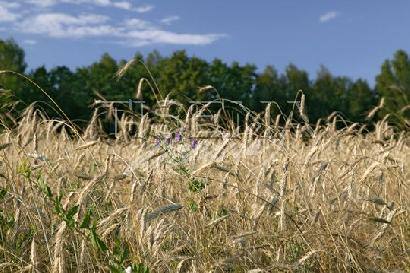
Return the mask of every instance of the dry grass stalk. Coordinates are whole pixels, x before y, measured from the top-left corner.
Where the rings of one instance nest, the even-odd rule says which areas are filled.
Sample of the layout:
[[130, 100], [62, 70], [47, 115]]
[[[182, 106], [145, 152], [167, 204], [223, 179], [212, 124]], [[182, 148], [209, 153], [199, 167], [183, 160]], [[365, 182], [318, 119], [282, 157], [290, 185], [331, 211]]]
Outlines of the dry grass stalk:
[[36, 272], [38, 270], [36, 270], [38, 263], [38, 259], [35, 240], [34, 237], [31, 244], [30, 258], [32, 270], [32, 272]]
[[[121, 142], [96, 140], [100, 136], [98, 115], [94, 113], [92, 124], [86, 131], [87, 141], [81, 142], [74, 138], [66, 139], [58, 134], [66, 125], [53, 121], [47, 121], [39, 113], [29, 109], [16, 131], [0, 134], [0, 143], [8, 144], [0, 149], [0, 187], [7, 191], [1, 199], [1, 212], [5, 219], [14, 219], [13, 227], [2, 235], [6, 236], [0, 247], [0, 272], [14, 272], [20, 270], [43, 272], [100, 272], [108, 261], [97, 252], [87, 238], [64, 226], [50, 202], [46, 201], [37, 183], [48, 183], [54, 195], [63, 194], [62, 204], [65, 211], [77, 204], [81, 209], [74, 218], [81, 221], [85, 210], [92, 208], [98, 231], [110, 250], [114, 249], [116, 235], [124, 240], [130, 248], [131, 262], [143, 262], [154, 272], [206, 272], [210, 270], [231, 270], [265, 272], [287, 271], [326, 272], [370, 272], [376, 267], [382, 272], [407, 269], [408, 265], [409, 218], [410, 204], [406, 194], [409, 187], [409, 136], [404, 132], [396, 134], [385, 118], [375, 125], [375, 130], [362, 135], [368, 129], [357, 123], [345, 129], [337, 129], [341, 118], [335, 113], [329, 120], [319, 121], [311, 134], [308, 126], [296, 123], [292, 116], [288, 117], [284, 129], [279, 114], [273, 125], [268, 117], [248, 114], [246, 134], [236, 133], [235, 123], [225, 120], [223, 112], [206, 126], [215, 126], [214, 136], [233, 136], [237, 138], [198, 139], [198, 144], [193, 150], [188, 141], [174, 142], [166, 146], [168, 151], [155, 146], [151, 133], [164, 133], [168, 135], [174, 130], [205, 127], [200, 120], [195, 120], [197, 112], [192, 108], [185, 121], [178, 121], [173, 117], [164, 118], [164, 124], [153, 124], [150, 115], [143, 116], [137, 133], [144, 139], [136, 140], [125, 136], [130, 127], [123, 126], [131, 119], [121, 118]], [[23, 234], [36, 234], [16, 249], [16, 243]], [[168, 98], [165, 113], [177, 106]], [[222, 131], [221, 124], [232, 126], [232, 131]], [[190, 131], [184, 131], [184, 139], [188, 139]], [[40, 155], [47, 155], [47, 161], [40, 160]], [[53, 132], [53, 127], [59, 125], [58, 132]], [[177, 165], [172, 157], [181, 159]], [[242, 230], [253, 230], [248, 235]], [[261, 133], [267, 138], [259, 139]], [[156, 208], [151, 210], [138, 208]]]
[[97, 141], [91, 141], [86, 143], [82, 145], [80, 145], [80, 146], [75, 149], [78, 150], [86, 149], [93, 146], [99, 142]]
[[51, 272], [54, 273], [64, 273], [65, 271], [65, 266], [64, 261], [65, 255], [64, 246], [65, 240], [64, 235], [66, 228], [66, 222], [62, 222], [59, 227], [55, 236], [55, 241], [54, 252], [53, 263]]
[[151, 221], [155, 219], [159, 216], [163, 214], [165, 214], [177, 211], [183, 208], [183, 206], [179, 204], [170, 204], [158, 208], [151, 212], [146, 214], [145, 217], [145, 221]]

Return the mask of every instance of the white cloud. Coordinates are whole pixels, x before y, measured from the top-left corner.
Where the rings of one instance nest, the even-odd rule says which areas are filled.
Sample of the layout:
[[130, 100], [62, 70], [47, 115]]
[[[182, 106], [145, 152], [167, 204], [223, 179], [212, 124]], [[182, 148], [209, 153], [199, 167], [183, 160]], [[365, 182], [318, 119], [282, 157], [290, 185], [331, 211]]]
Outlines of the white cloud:
[[135, 18], [132, 19], [124, 20], [123, 25], [129, 29], [135, 30], [137, 29], [148, 30], [157, 29], [153, 24], [147, 21], [141, 19]]
[[1, 6], [0, 7], [0, 22], [10, 22], [15, 21], [18, 17], [18, 15], [11, 12], [7, 9]]
[[22, 6], [18, 3], [12, 3], [8, 2], [0, 1], [0, 6], [1, 6], [8, 9], [15, 9], [20, 7]]
[[124, 2], [115, 2], [112, 4], [113, 6], [121, 9], [130, 10], [132, 9], [132, 4], [128, 2], [122, 1]]
[[120, 9], [129, 10], [132, 8], [132, 4], [128, 1], [121, 1], [103, 0], [60, 0], [62, 1], [79, 4], [84, 3], [93, 4], [98, 6], [109, 7], [115, 7]]
[[40, 7], [44, 8], [53, 6], [61, 3], [70, 4], [86, 4], [104, 7], [113, 7], [121, 9], [128, 10], [132, 9], [132, 4], [128, 1], [122, 1], [102, 0], [25, 0], [27, 3]]
[[143, 5], [136, 8], [137, 13], [138, 12], [141, 13], [145, 13], [150, 11], [154, 9], [154, 6], [150, 5]]
[[19, 4], [13, 3], [0, 2], [0, 22], [12, 22], [17, 20], [20, 16], [17, 12], [11, 10], [19, 7]]
[[37, 41], [36, 40], [32, 40], [28, 39], [29, 40], [25, 40], [22, 42], [28, 45], [36, 45], [37, 43]]
[[203, 34], [177, 33], [163, 30], [150, 22], [137, 18], [126, 20], [119, 25], [110, 24], [110, 18], [106, 16], [95, 14], [82, 14], [75, 16], [63, 13], [42, 13], [25, 19], [21, 22], [15, 24], [16, 29], [22, 33], [37, 34], [55, 38], [78, 38], [105, 37], [112, 41], [131, 46], [141, 46], [151, 44], [169, 44], [192, 45], [205, 45], [210, 44], [225, 36], [220, 34]]
[[161, 23], [166, 25], [170, 25], [174, 22], [180, 20], [180, 17], [178, 16], [169, 16], [167, 17], [166, 17], [162, 19], [161, 18]]
[[40, 7], [44, 7], [43, 8], [52, 6], [56, 4], [57, 4], [57, 0], [26, 0], [27, 3]]
[[160, 30], [147, 30], [143, 31], [132, 31], [128, 32], [124, 38], [126, 38], [125, 44], [132, 46], [141, 46], [149, 44], [167, 44], [190, 45], [205, 45], [210, 44], [221, 38], [225, 36], [220, 34], [184, 34], [176, 33], [168, 31]]
[[340, 14], [338, 12], [334, 11], [330, 11], [328, 12], [327, 12], [321, 15], [319, 18], [320, 23], [324, 23], [334, 19], [338, 17]]
[[111, 17], [95, 13], [86, 13], [74, 14], [63, 12], [56, 12], [56, 8], [61, 4], [90, 5], [101, 7], [108, 7], [137, 12], [142, 13], [148, 12], [155, 7], [151, 5], [142, 5], [135, 7], [131, 4], [131, 0], [12, 0], [0, 0], [0, 31], [3, 31], [26, 34], [30, 34], [30, 37], [22, 41], [28, 45], [33, 45], [37, 44], [37, 39], [35, 35], [59, 39], [85, 39], [99, 37], [105, 41], [134, 47], [153, 44], [205, 45], [210, 44], [225, 36], [222, 34], [214, 34], [178, 33], [163, 29], [165, 25], [170, 25], [174, 22], [180, 19], [178, 15], [165, 17], [155, 23], [151, 21], [144, 20], [137, 17], [116, 22]]
[[101, 36], [110, 34], [114, 29], [109, 25], [103, 24], [109, 20], [109, 18], [105, 16], [94, 14], [82, 14], [78, 16], [74, 16], [62, 13], [46, 13], [44, 14], [39, 14], [33, 17], [28, 18], [17, 25], [17, 27], [21, 32], [35, 34], [43, 34], [51, 37], [64, 38], [77, 38], [93, 36]]

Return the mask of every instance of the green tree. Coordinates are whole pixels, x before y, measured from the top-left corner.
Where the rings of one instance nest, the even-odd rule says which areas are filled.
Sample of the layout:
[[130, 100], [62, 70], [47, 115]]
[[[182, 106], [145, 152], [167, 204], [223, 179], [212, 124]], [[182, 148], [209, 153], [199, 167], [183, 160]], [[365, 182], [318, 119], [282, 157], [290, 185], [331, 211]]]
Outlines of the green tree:
[[[276, 102], [280, 107], [286, 105], [287, 98], [285, 92], [284, 93], [285, 87], [284, 82], [280, 79], [278, 74], [276, 70], [273, 66], [267, 66], [262, 73], [257, 76], [253, 98], [253, 109], [258, 112], [262, 111], [266, 108], [267, 104], [262, 102], [272, 101]], [[279, 114], [276, 104], [272, 104], [273, 114]]]
[[[48, 114], [54, 116], [56, 112], [52, 110], [54, 106], [47, 96], [42, 92], [37, 87], [32, 84], [27, 83], [23, 86], [16, 92], [20, 102], [20, 111], [27, 107], [31, 104], [35, 102], [37, 103], [37, 106], [41, 107]], [[50, 82], [50, 76], [48, 71], [43, 65], [29, 72], [27, 76], [40, 87], [52, 97], [52, 86]]]
[[0, 131], [2, 131], [3, 127], [9, 127], [9, 126], [14, 120], [14, 119], [11, 115], [11, 113], [16, 105], [15, 98], [12, 91], [0, 88]]
[[52, 94], [58, 104], [64, 112], [70, 119], [75, 121], [88, 119], [90, 115], [90, 111], [89, 104], [91, 99], [88, 91], [81, 89], [80, 83], [78, 79], [78, 75], [72, 72], [68, 67], [64, 66], [59, 66], [52, 69], [49, 73], [49, 80], [52, 90]]
[[[17, 43], [13, 40], [7, 40], [5, 41], [0, 39], [0, 70], [8, 70], [23, 74], [26, 68], [25, 58], [25, 54], [23, 49], [19, 47]], [[15, 76], [10, 76], [9, 74], [0, 75], [0, 88], [16, 91], [21, 87], [21, 83], [20, 85], [21, 80], [16, 78]]]
[[185, 51], [176, 51], [170, 58], [162, 59], [159, 63], [159, 78], [158, 80], [161, 93], [164, 97], [170, 93], [171, 93], [171, 97], [177, 99], [178, 101], [186, 104], [190, 100], [194, 100], [198, 99], [198, 92], [199, 88], [207, 84], [207, 78], [208, 64], [207, 62], [196, 57], [188, 57]]
[[[131, 99], [138, 100], [143, 100], [148, 106], [152, 106], [155, 102], [156, 95], [158, 92], [156, 88], [156, 83], [159, 78], [158, 65], [162, 58], [157, 51], [149, 53], [145, 60], [144, 57], [141, 53], [136, 53], [133, 59], [133, 63], [129, 65], [126, 60], [121, 60], [118, 64], [119, 69], [126, 67], [125, 72], [121, 74], [121, 76], [116, 78], [118, 89], [123, 95], [125, 100]], [[141, 90], [140, 95], [138, 90], [140, 86], [139, 85], [141, 80], [142, 80]]]
[[[155, 68], [160, 62], [160, 61], [164, 59], [159, 52], [160, 51], [155, 50], [151, 52], [147, 55], [146, 61], [145, 59], [145, 64], [147, 65], [150, 70]], [[142, 57], [142, 56], [140, 53], [139, 55]]]
[[312, 114], [315, 120], [319, 118], [323, 118], [331, 114], [332, 110], [332, 100], [335, 100], [334, 93], [334, 84], [333, 77], [329, 71], [322, 65], [317, 74], [317, 77], [312, 87], [312, 92], [311, 109], [314, 109], [314, 112]]
[[256, 80], [256, 66], [249, 64], [242, 66], [237, 62], [233, 62], [231, 66], [229, 66], [221, 61], [220, 59], [216, 59], [210, 64], [209, 75], [208, 77], [209, 79], [208, 85], [209, 84], [215, 87], [221, 97], [225, 99], [235, 100], [242, 101], [245, 105], [249, 105], [251, 101], [252, 97], [253, 90]]
[[112, 100], [116, 100], [125, 99], [124, 96], [119, 89], [118, 81], [116, 81], [116, 74], [119, 67], [115, 59], [113, 59], [108, 53], [104, 53], [98, 62], [94, 63], [90, 66], [78, 69], [78, 73], [83, 80], [86, 85], [85, 87], [90, 94], [97, 92], [104, 96], [107, 99]]
[[382, 117], [386, 114], [391, 114], [394, 121], [402, 124], [406, 124], [410, 118], [410, 111], [409, 107], [410, 101], [410, 62], [408, 54], [402, 50], [398, 50], [394, 55], [393, 60], [386, 60], [381, 67], [381, 71], [376, 78], [376, 89], [379, 96], [385, 99], [384, 109], [382, 109], [381, 113]]
[[[10, 124], [10, 120], [13, 120], [12, 116], [10, 115], [16, 104], [19, 98], [16, 94], [20, 91], [22, 87], [21, 80], [15, 76], [10, 74], [0, 74], [0, 123], [5, 126], [8, 126]], [[0, 40], [0, 71], [8, 70], [19, 73], [24, 73], [26, 68], [25, 58], [25, 54], [22, 48], [21, 48], [12, 40]]]
[[[284, 92], [283, 105], [281, 105], [282, 110], [284, 114], [288, 114], [292, 111], [294, 107], [292, 102], [301, 98], [296, 96], [301, 89], [305, 93], [307, 97], [308, 102], [312, 96], [310, 93], [310, 82], [309, 77], [307, 72], [298, 68], [293, 64], [289, 64], [286, 69], [285, 74], [281, 79], [282, 83], [284, 87], [283, 92]], [[310, 103], [308, 103], [308, 109], [314, 109], [310, 107]]]
[[347, 99], [346, 97], [347, 105], [347, 113], [346, 113], [348, 117], [351, 121], [363, 123], [365, 120], [367, 112], [370, 110], [375, 103], [375, 97], [373, 92], [368, 83], [361, 79], [356, 80], [350, 87], [347, 92]]
[[347, 100], [348, 92], [352, 84], [352, 82], [349, 78], [345, 77], [334, 77], [325, 66], [321, 66], [316, 79], [312, 87], [312, 95], [310, 99], [310, 103], [311, 109], [315, 109], [311, 113], [315, 120], [319, 118], [324, 118], [330, 115], [332, 112], [337, 111], [342, 114], [346, 117], [348, 114], [348, 104]]

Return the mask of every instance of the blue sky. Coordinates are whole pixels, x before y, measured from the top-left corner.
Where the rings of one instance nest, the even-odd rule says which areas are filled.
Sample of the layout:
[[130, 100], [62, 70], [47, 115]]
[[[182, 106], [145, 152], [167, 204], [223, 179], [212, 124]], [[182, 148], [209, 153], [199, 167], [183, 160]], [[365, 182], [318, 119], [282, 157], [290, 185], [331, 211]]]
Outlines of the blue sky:
[[208, 0], [204, 1], [184, 0], [141, 1], [137, 0], [0, 0], [0, 39], [12, 37], [25, 49], [27, 62], [32, 69], [43, 64], [49, 67], [60, 65], [67, 65], [72, 68], [89, 64], [99, 59], [105, 51], [117, 59], [129, 59], [138, 51], [145, 54], [155, 49], [166, 55], [177, 49], [186, 49], [188, 53], [208, 60], [218, 57], [229, 63], [236, 60], [242, 63], [254, 63], [260, 69], [269, 64], [273, 65], [281, 72], [291, 62], [304, 69], [314, 78], [321, 63], [329, 68], [333, 74], [366, 79], [372, 84], [380, 68], [381, 63], [398, 49], [410, 50], [410, 0], [404, 0], [332, 0], [260, 0], [256, 1], [228, 0]]

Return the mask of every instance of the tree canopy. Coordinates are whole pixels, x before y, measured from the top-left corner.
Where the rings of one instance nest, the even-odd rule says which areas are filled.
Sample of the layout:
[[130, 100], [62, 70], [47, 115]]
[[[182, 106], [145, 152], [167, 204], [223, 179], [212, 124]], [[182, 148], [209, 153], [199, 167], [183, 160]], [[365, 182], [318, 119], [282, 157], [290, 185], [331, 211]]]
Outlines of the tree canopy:
[[[366, 122], [366, 115], [383, 97], [386, 102], [379, 117], [389, 113], [398, 123], [409, 118], [410, 76], [410, 58], [404, 50], [398, 50], [391, 60], [386, 60], [381, 66], [380, 73], [376, 76], [376, 87], [372, 89], [364, 79], [353, 80], [346, 77], [332, 75], [326, 67], [321, 66], [315, 78], [311, 80], [307, 72], [290, 63], [283, 73], [279, 73], [274, 66], [270, 65], [259, 71], [255, 65], [235, 62], [228, 64], [219, 58], [209, 62], [195, 56], [189, 56], [182, 50], [165, 57], [154, 51], [145, 57], [139, 53], [135, 54], [133, 63], [119, 80], [116, 74], [119, 69], [127, 64], [126, 60], [116, 60], [106, 53], [97, 61], [89, 65], [72, 70], [64, 65], [48, 69], [43, 66], [27, 72], [24, 57], [24, 51], [12, 40], [0, 41], [0, 70], [11, 70], [28, 76], [48, 93], [71, 119], [83, 125], [91, 117], [93, 101], [101, 96], [108, 100], [127, 100], [136, 97], [138, 83], [143, 78], [151, 81], [152, 86], [143, 85], [141, 94], [146, 102], [152, 105], [155, 100], [155, 94], [149, 89], [159, 89], [159, 95], [164, 98], [168, 96], [186, 105], [192, 100], [212, 100], [219, 97], [241, 102], [247, 107], [257, 112], [263, 111], [269, 102], [274, 102], [271, 111], [276, 114], [281, 113], [289, 114], [293, 109], [293, 101], [298, 98], [299, 90], [302, 90], [306, 97], [308, 117], [312, 123], [337, 111], [347, 120], [354, 122]], [[14, 76], [0, 74], [0, 88], [3, 94], [0, 98], [0, 109], [5, 109], [11, 102], [18, 101], [23, 107], [38, 101], [50, 117], [58, 118], [59, 116], [47, 97], [30, 84], [24, 84]], [[206, 86], [213, 86], [206, 92], [200, 91]], [[6, 90], [10, 90], [6, 95]]]
[[406, 120], [410, 119], [410, 60], [408, 54], [402, 50], [398, 50], [394, 55], [393, 60], [386, 60], [382, 65], [380, 74], [376, 78], [376, 89], [378, 96], [384, 98], [385, 103], [382, 114], [391, 114], [397, 122], [401, 124]]

